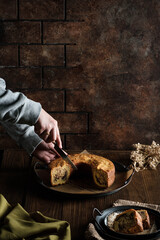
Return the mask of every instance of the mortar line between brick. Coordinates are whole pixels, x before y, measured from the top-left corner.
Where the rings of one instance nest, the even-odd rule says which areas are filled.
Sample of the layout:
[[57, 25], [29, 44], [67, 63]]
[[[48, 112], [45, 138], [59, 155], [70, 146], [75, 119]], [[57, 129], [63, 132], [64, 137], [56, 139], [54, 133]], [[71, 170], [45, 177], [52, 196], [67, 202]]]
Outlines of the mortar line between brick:
[[[50, 113], [55, 114], [75, 114], [73, 115], [79, 114], [83, 114], [87, 115], [88, 113], [89, 112], [77, 111], [73, 112], [69, 112], [65, 111], [67, 112], [61, 111], [50, 111]], [[34, 91], [34, 90], [33, 89], [33, 91]]]
[[[86, 21], [84, 20], [77, 20], [67, 19], [69, 20], [65, 19], [67, 20], [61, 19], [19, 19], [15, 18], [17, 19], [3, 19], [0, 21], [5, 22], [16, 22], [18, 21], [23, 22], [27, 21], [28, 22], [42, 22], [40, 21], [47, 22], [73, 22], [77, 23]], [[19, 17], [18, 14], [17, 12], [17, 17]]]
[[41, 66], [36, 67], [32, 66], [24, 66], [20, 65], [22, 66], [0, 66], [0, 69], [6, 69], [4, 68], [8, 69], [6, 68], [10, 69], [14, 68], [21, 69], [39, 69], [40, 67]]
[[[25, 65], [27, 66], [23, 65], [19, 66], [15, 65], [6, 65], [2, 66], [1, 64], [0, 69], [7, 68], [40, 68], [43, 66], [41, 65], [34, 65], [36, 66], [32, 65]], [[63, 64], [62, 66], [48, 66], [50, 65], [46, 66], [48, 65], [42, 67], [47, 68], [51, 68], [60, 69], [64, 69], [64, 68]]]
[[19, 0], [17, 0], [17, 19], [19, 22]]
[[[19, 65], [21, 66], [15, 65], [2, 65], [1, 64], [0, 69], [7, 68], [24, 68], [28, 69], [26, 68], [30, 69], [35, 68], [35, 69], [40, 68], [43, 66], [41, 65]], [[65, 69], [65, 67], [64, 65], [58, 65], [60, 66], [52, 65], [44, 65], [43, 68], [59, 69]], [[71, 90], [77, 90], [80, 88], [69, 88], [71, 89], [66, 89], [70, 91]], [[71, 66], [67, 67], [66, 67], [67, 69], [72, 68], [74, 68], [74, 65], [73, 67]]]
[[86, 133], [82, 132], [77, 133], [79, 132], [75, 133], [71, 133], [73, 132], [69, 133], [62, 133], [62, 135], [66, 135], [66, 136], [70, 135], [74, 136], [79, 135], [85, 135], [83, 136], [88, 135], [97, 135], [99, 133], [89, 133], [89, 134], [85, 132]]
[[64, 65], [65, 69], [67, 65], [67, 60], [66, 49], [66, 45], [64, 45]]
[[[0, 46], [17, 45], [17, 44], [21, 45], [26, 46], [36, 45], [40, 45], [41, 47], [42, 43], [18, 43], [20, 42], [11, 43], [3, 42], [5, 43], [0, 43]], [[76, 45], [76, 43], [43, 43], [43, 45], [52, 46], [59, 46], [57, 45], [61, 46], [66, 45], [64, 46], [68, 45], [70, 46], [71, 45]]]
[[[15, 67], [14, 65], [12, 66], [8, 65], [7, 67], [7, 65], [3, 66], [1, 64], [0, 69], [10, 69], [14, 68], [21, 69], [41, 69], [41, 67], [43, 67], [44, 71], [46, 69], [65, 69], [65, 67], [64, 66], [41, 66], [43, 65], [39, 66], [31, 66], [33, 65], [27, 66], [23, 65], [19, 66], [16, 65]], [[63, 88], [54, 88], [48, 87], [50, 88], [44, 88], [47, 89], [64, 90], [68, 91], [73, 90], [79, 90], [79, 87], [75, 88], [67, 88], [69, 89]], [[67, 69], [68, 69], [77, 68], [75, 67], [69, 67], [71, 66], [67, 67]]]
[[[40, 68], [43, 66], [41, 65], [36, 65], [30, 66], [32, 65], [28, 65], [26, 66], [22, 65], [18, 67], [20, 67], [23, 68], [21, 67], [32, 68]], [[47, 65], [42, 67], [50, 67], [57, 68], [60, 69], [65, 67], [63, 65], [59, 66], [51, 66]], [[13, 68], [14, 66], [16, 68], [18, 66], [14, 65], [13, 66], [7, 65], [9, 66], [0, 66], [0, 68], [11, 67]]]
[[67, 0], [64, 0], [64, 19], [66, 22], [67, 16]]
[[[22, 65], [18, 67], [19, 66], [16, 66], [12, 65], [14, 66], [7, 65], [9, 66], [5, 65], [7, 66], [2, 66], [1, 64], [0, 69], [7, 68], [34, 68], [32, 69], [37, 68], [35, 69], [40, 68], [43, 66], [32, 66], [33, 65], [29, 66], [25, 66], [23, 65], [22, 67]], [[62, 68], [63, 70], [64, 66], [44, 66], [42, 67], [45, 68], [53, 68], [57, 69], [58, 68]], [[71, 68], [73, 67], [68, 67]]]

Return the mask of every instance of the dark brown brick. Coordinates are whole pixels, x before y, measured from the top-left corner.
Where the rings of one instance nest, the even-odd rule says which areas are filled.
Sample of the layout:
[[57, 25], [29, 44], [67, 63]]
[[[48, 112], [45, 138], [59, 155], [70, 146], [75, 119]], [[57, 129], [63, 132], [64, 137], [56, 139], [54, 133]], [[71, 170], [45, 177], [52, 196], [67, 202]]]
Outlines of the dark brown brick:
[[66, 149], [69, 150], [77, 150], [81, 151], [85, 150], [102, 149], [104, 148], [104, 143], [102, 146], [102, 142], [100, 142], [98, 138], [98, 134], [85, 134], [69, 135], [70, 134], [66, 135]]
[[[90, 115], [90, 132], [93, 132], [98, 135], [97, 148], [95, 149], [123, 149], [125, 145], [125, 149], [129, 149], [132, 145], [136, 139], [134, 139], [137, 133], [133, 123], [132, 123], [128, 120], [128, 116], [125, 116], [125, 114], [120, 105], [116, 107], [115, 108], [113, 104], [110, 108], [107, 108], [98, 112], [96, 114], [92, 114], [92, 118]], [[124, 120], [124, 116], [126, 117]], [[124, 140], [127, 139], [127, 141]], [[126, 115], [128, 114], [127, 112]]]
[[31, 99], [35, 101], [40, 102], [43, 108], [47, 111], [64, 111], [64, 95], [63, 91], [49, 90], [40, 90], [38, 91], [26, 92], [26, 95]]
[[91, 99], [89, 97], [88, 92], [84, 89], [80, 89], [82, 90], [67, 91], [66, 98], [66, 110], [70, 112], [81, 111], [91, 111]]
[[84, 31], [84, 22], [44, 22], [44, 31], [43, 29], [44, 35], [44, 42], [47, 43], [75, 43], [79, 40], [81, 35]]
[[20, 53], [21, 65], [28, 66], [51, 66], [63, 66], [64, 64], [64, 46], [58, 45], [54, 45], [50, 46], [46, 45], [32, 45], [30, 46], [21, 46]]
[[[102, 138], [106, 136], [107, 135], [103, 133], [107, 133], [110, 126], [114, 126], [118, 128], [119, 128], [119, 132], [126, 124], [131, 125], [133, 119], [132, 118], [133, 105], [132, 102], [127, 101], [127, 97], [125, 101], [122, 96], [117, 98], [106, 98], [102, 95], [102, 97], [100, 102], [98, 98], [94, 104], [93, 109], [96, 109], [94, 112], [92, 109], [92, 113], [90, 113], [90, 133], [100, 133], [100, 134]], [[96, 104], [97, 108], [97, 110], [95, 107]]]
[[87, 85], [88, 85], [86, 76], [85, 75], [81, 66], [73, 68], [63, 68], [59, 69], [53, 68], [44, 68], [44, 87], [47, 88], [60, 88], [73, 89], [85, 87]]
[[120, 104], [121, 104], [126, 101], [130, 101], [134, 98], [127, 92], [128, 87], [133, 87], [131, 83], [135, 80], [134, 79], [132, 75], [127, 74], [123, 74], [121, 75], [117, 75], [109, 77], [100, 78], [100, 79], [95, 78], [91, 78], [86, 76], [85, 83], [83, 79], [83, 84], [82, 84], [80, 89], [76, 90], [68, 90], [66, 93], [66, 103], [67, 111], [83, 111], [94, 112], [97, 107], [102, 106], [102, 109], [112, 104], [112, 100], [115, 105], [116, 100], [120, 98], [121, 96]]
[[20, 3], [20, 18], [23, 19], [63, 19], [64, 17], [63, 12], [64, 14], [64, 1], [62, 0], [48, 0], [44, 1], [38, 0], [31, 1], [33, 0], [21, 0]]
[[58, 121], [59, 129], [60, 129], [60, 133], [86, 133], [87, 131], [87, 121], [88, 117], [87, 114], [75, 113], [55, 113], [51, 115], [53, 116], [52, 117]]
[[17, 17], [17, 1], [15, 0], [1, 0], [0, 3], [0, 19], [16, 19]]
[[[107, 146], [111, 149], [131, 149], [133, 143], [139, 142], [148, 144], [149, 140], [159, 140], [158, 134], [155, 133], [159, 127], [157, 120], [157, 116], [159, 116], [158, 111], [155, 111], [155, 107], [153, 107], [153, 102], [157, 101], [156, 91], [152, 89], [152, 101], [148, 96], [146, 89], [145, 88], [146, 93], [139, 92], [134, 89], [134, 98], [131, 102], [123, 99], [123, 95], [118, 98], [114, 99], [106, 99], [106, 105], [102, 102], [99, 106], [96, 111], [90, 114], [90, 132], [99, 133], [100, 138], [100, 142]], [[132, 88], [136, 88], [132, 84]], [[158, 106], [160, 103], [158, 100]], [[131, 89], [130, 87], [127, 89]]]
[[41, 42], [40, 23], [38, 22], [31, 22], [26, 21], [22, 22], [5, 22], [1, 23], [1, 29], [2, 27], [1, 33], [1, 37], [0, 42], [3, 43], [39, 43]]
[[93, 2], [93, 6], [95, 3], [95, 1], [89, 1], [85, 0], [81, 1], [76, 0], [74, 1], [75, 0], [71, 0], [67, 2], [67, 19], [82, 20], [86, 18], [87, 18], [89, 12], [91, 12], [91, 7]]
[[144, 144], [151, 144], [153, 139], [157, 142], [159, 143], [160, 139], [159, 134], [157, 134], [157, 130], [144, 126], [144, 124], [140, 125], [132, 123], [126, 122], [124, 123], [121, 119], [121, 122], [117, 121], [112, 121], [112, 123], [104, 130], [108, 133], [105, 137], [101, 132], [101, 138], [100, 142], [104, 144], [106, 148], [113, 149], [117, 149], [124, 150], [124, 149], [128, 150], [133, 149], [133, 144], [138, 142]]
[[149, 125], [152, 129], [158, 128], [159, 124], [158, 125], [160, 114], [160, 97], [159, 99], [160, 84], [159, 80], [155, 81], [150, 81], [152, 82], [147, 81], [141, 82], [141, 86], [137, 83], [132, 84], [132, 86], [130, 89], [129, 94], [132, 98], [132, 112], [131, 118], [138, 124], [143, 124], [147, 126]]
[[107, 1], [101, 0], [98, 1], [94, 0], [90, 1], [86, 0], [78, 1], [80, 0], [71, 0], [67, 2], [67, 19], [78, 20], [86, 20], [91, 17], [95, 18], [96, 13], [101, 14], [102, 14], [102, 17], [104, 17], [110, 5], [115, 7], [116, 3], [120, 2], [116, 0]]
[[74, 67], [81, 66], [83, 64], [82, 59], [83, 55], [84, 57], [82, 49], [79, 46], [75, 45], [73, 46], [66, 46], [66, 63], [67, 67]]
[[[88, 74], [88, 76], [95, 77], [96, 75], [99, 79], [101, 73], [108, 74], [112, 74], [113, 72], [117, 74], [127, 71], [127, 64], [123, 58], [123, 45], [120, 41], [121, 35], [119, 28], [114, 24], [116, 20], [115, 19], [116, 17], [114, 16], [115, 12], [114, 8], [118, 10], [118, 4], [116, 0], [104, 2], [103, 0], [97, 1], [87, 1], [69, 1], [67, 4], [67, 17], [75, 19], [80, 13], [80, 16], [84, 16], [85, 23], [85, 27], [81, 34], [75, 49], [74, 46], [68, 47], [67, 45], [67, 66], [73, 65], [76, 66], [80, 64]], [[108, 12], [108, 14], [105, 13]]]
[[16, 46], [9, 45], [7, 46], [0, 46], [0, 57], [1, 55], [0, 62], [0, 66], [17, 66], [18, 64], [18, 47]]
[[0, 68], [0, 76], [5, 79], [7, 86], [7, 88], [12, 89], [26, 89], [40, 88], [42, 87], [41, 74], [41, 69], [39, 68]]
[[[124, 123], [123, 120], [119, 121], [117, 121], [113, 120], [108, 127], [104, 128], [103, 126], [103, 131], [106, 130], [107, 134], [104, 138], [104, 136], [101, 131], [101, 134], [100, 132], [101, 138], [100, 143], [104, 143], [102, 144], [107, 146], [104, 147], [107, 147], [111, 149], [120, 149], [118, 150], [128, 149], [128, 150], [132, 148], [132, 144], [137, 142], [138, 141], [139, 141], [136, 134], [137, 132], [134, 125], [130, 123]], [[124, 140], [127, 139], [127, 141]]]

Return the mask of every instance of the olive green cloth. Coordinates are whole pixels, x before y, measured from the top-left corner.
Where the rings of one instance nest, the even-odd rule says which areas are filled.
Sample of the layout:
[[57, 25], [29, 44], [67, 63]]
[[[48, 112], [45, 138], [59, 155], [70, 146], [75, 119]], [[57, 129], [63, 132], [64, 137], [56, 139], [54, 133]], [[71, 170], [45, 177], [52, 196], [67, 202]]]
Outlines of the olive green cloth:
[[70, 224], [65, 221], [58, 220], [47, 217], [37, 211], [37, 212], [29, 214], [29, 213], [25, 211], [23, 207], [19, 204], [18, 204], [14, 207], [11, 206], [4, 197], [0, 193], [0, 240], [35, 240], [69, 240], [71, 239], [70, 228]]

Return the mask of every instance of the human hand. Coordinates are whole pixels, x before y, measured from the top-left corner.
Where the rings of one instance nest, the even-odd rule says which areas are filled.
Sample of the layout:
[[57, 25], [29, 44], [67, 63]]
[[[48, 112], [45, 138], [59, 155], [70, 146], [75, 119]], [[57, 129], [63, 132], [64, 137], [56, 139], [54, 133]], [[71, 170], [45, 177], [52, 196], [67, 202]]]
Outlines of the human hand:
[[57, 121], [53, 118], [43, 109], [42, 109], [39, 116], [38, 120], [35, 125], [35, 132], [46, 142], [51, 143], [49, 142], [54, 142], [56, 141], [59, 147], [62, 148], [62, 142], [60, 136], [58, 125]]
[[54, 149], [54, 144], [52, 143], [47, 143], [44, 141], [42, 141], [37, 147], [33, 153], [32, 155], [35, 157], [39, 160], [47, 164], [48, 164], [55, 159], [56, 159], [57, 155], [58, 156]]

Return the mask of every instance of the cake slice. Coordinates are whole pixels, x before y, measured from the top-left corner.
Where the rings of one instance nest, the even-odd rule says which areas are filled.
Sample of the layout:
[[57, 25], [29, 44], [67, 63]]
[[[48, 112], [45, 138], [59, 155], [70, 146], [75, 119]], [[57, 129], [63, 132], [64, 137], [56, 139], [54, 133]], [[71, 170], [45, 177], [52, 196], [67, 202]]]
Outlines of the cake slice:
[[51, 179], [51, 185], [53, 186], [62, 185], [60, 184], [65, 184], [68, 180], [70, 176], [71, 172], [71, 168], [69, 164], [66, 164], [66, 163], [63, 159], [59, 158], [61, 159], [56, 159], [56, 160], [51, 162], [49, 165], [50, 169], [51, 169], [50, 173]]
[[149, 215], [147, 211], [148, 210], [142, 209], [141, 210], [137, 210], [137, 211], [140, 215], [142, 219], [143, 227], [145, 229], [149, 229], [150, 227], [150, 220]]
[[129, 234], [133, 234], [141, 232], [144, 230], [143, 227], [142, 219], [141, 215], [135, 210], [133, 209], [129, 209], [119, 214], [114, 221], [113, 225], [113, 229], [117, 232]]

